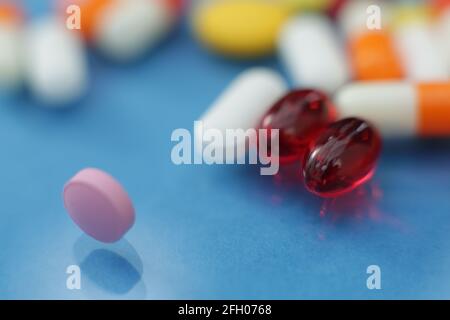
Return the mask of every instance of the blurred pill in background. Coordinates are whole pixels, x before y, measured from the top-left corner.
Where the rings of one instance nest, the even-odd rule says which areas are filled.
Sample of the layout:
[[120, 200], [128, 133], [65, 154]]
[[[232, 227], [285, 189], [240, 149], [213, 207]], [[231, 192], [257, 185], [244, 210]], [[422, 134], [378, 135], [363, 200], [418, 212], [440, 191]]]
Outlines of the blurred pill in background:
[[441, 12], [445, 10], [449, 7], [450, 7], [450, 0], [428, 0], [428, 1], [433, 7], [437, 12], [441, 11]]
[[440, 49], [438, 42], [439, 41], [434, 31], [433, 17], [434, 17], [432, 8], [428, 5], [419, 3], [415, 4], [402, 3], [396, 6], [393, 13], [393, 22], [395, 29], [395, 39], [404, 67], [407, 79], [417, 81], [439, 81], [448, 79], [449, 75], [449, 69], [445, 57]]
[[[184, 9], [185, 4], [186, 0], [170, 0], [166, 0], [168, 6], [173, 15], [174, 15], [177, 17], [181, 15]], [[190, 0], [187, 0], [188, 1]]]
[[137, 59], [155, 46], [167, 35], [174, 25], [183, 6], [183, 0], [61, 0], [58, 4], [60, 13], [67, 17], [66, 9], [69, 4], [77, 4], [81, 10], [81, 32], [86, 39], [107, 58], [120, 62], [126, 62]]
[[20, 8], [16, 6], [16, 2], [2, 1], [0, 4], [0, 91], [15, 91], [21, 86], [23, 79], [23, 49], [22, 45], [23, 25], [23, 14]]
[[214, 1], [199, 1], [195, 3], [192, 15], [194, 32], [201, 43], [207, 48], [217, 53], [227, 56], [238, 58], [251, 58], [264, 56], [272, 54], [275, 50], [277, 38], [281, 27], [289, 15], [289, 9], [279, 1], [233, 0], [216, 0]]
[[446, 61], [449, 74], [450, 72], [450, 1], [448, 1], [447, 7], [442, 7], [442, 9], [439, 13], [438, 18], [436, 29], [436, 35], [438, 38], [438, 42], [442, 51], [443, 56]]
[[434, 83], [421, 83], [415, 84], [403, 82], [363, 82], [348, 85], [340, 89], [335, 98], [335, 102], [339, 117], [359, 117], [369, 120], [379, 129], [384, 136], [450, 136], [450, 82]]
[[303, 87], [307, 87], [319, 89], [328, 93], [332, 93], [347, 82], [350, 76], [346, 55], [341, 45], [338, 37], [331, 22], [327, 16], [318, 14], [306, 14], [292, 17], [283, 27], [278, 42], [280, 56], [288, 72], [291, 76], [296, 86]]
[[87, 63], [83, 43], [78, 34], [67, 29], [63, 21], [52, 16], [38, 18], [36, 21], [31, 21], [27, 28], [25, 36], [26, 76], [26, 81], [29, 89], [34, 98], [40, 103], [46, 106], [55, 107], [66, 106], [76, 101], [85, 94], [88, 84], [88, 78]]
[[[245, 130], [258, 128], [259, 122], [272, 105], [287, 92], [287, 85], [282, 77], [276, 72], [270, 69], [260, 67], [247, 70], [240, 74], [225, 90], [219, 97], [199, 119], [202, 123], [203, 131], [196, 130], [195, 134], [196, 144], [199, 149], [196, 151], [200, 153], [204, 145], [203, 141], [207, 140], [204, 136], [204, 132], [209, 129], [215, 129], [220, 131], [225, 138], [227, 129], [240, 129]], [[223, 149], [226, 153], [235, 151], [235, 140], [225, 142], [214, 140], [214, 142], [208, 141], [208, 145], [218, 149]], [[238, 141], [237, 151], [246, 141]]]
[[346, 4], [348, 0], [335, 0], [333, 1], [332, 1], [327, 9], [327, 13], [331, 18], [335, 19], [344, 5]]
[[[390, 8], [389, 4], [383, 1], [350, 0], [344, 5], [338, 16], [338, 23], [343, 31], [347, 41], [347, 49], [354, 79], [359, 80], [379, 80], [400, 79], [404, 77], [403, 67], [401, 62], [399, 53], [395, 45], [394, 39], [391, 33], [390, 24]], [[369, 15], [367, 11], [374, 5], [381, 9], [381, 24], [378, 29], [370, 29], [367, 24]]]

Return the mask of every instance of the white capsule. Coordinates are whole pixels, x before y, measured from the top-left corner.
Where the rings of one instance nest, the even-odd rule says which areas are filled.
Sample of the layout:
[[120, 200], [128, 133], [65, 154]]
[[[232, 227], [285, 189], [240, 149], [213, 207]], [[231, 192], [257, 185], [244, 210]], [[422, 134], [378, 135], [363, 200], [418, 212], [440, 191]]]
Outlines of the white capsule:
[[136, 59], [153, 46], [157, 44], [168, 32], [173, 24], [175, 16], [168, 5], [165, 0], [117, 0], [110, 3], [98, 16], [93, 32], [93, 41], [98, 48], [105, 56], [118, 61], [126, 61]]
[[449, 69], [445, 58], [439, 48], [438, 40], [431, 25], [424, 22], [415, 22], [406, 24], [398, 28], [395, 33], [395, 38], [400, 55], [404, 62], [404, 66], [409, 80], [418, 81], [440, 81], [448, 79], [449, 75]]
[[20, 20], [11, 13], [11, 17], [0, 17], [0, 90], [13, 91], [18, 89], [22, 83], [23, 77], [23, 58], [22, 54], [23, 50], [22, 45], [22, 25]]
[[330, 21], [324, 16], [311, 14], [295, 17], [286, 23], [281, 32], [278, 44], [281, 57], [287, 69], [297, 86], [320, 89], [331, 94], [349, 80], [349, 70], [345, 55]]
[[[217, 130], [225, 138], [228, 129], [233, 130], [241, 129], [245, 131], [249, 129], [256, 129], [261, 119], [271, 106], [287, 92], [287, 85], [280, 75], [274, 71], [264, 68], [253, 68], [244, 72], [237, 77], [219, 97], [199, 120], [202, 126], [202, 131], [196, 130], [195, 134], [196, 146], [201, 148], [196, 151], [200, 151], [206, 143], [205, 134], [209, 129]], [[213, 141], [216, 148], [223, 148], [225, 153], [234, 148], [239, 148], [234, 141], [222, 141]]]
[[87, 87], [87, 64], [83, 44], [77, 33], [66, 29], [65, 25], [60, 21], [51, 17], [47, 17], [37, 21], [29, 26], [26, 36], [26, 57], [27, 61], [26, 70], [26, 76], [30, 90], [37, 99], [44, 104], [49, 105], [63, 105], [68, 104], [79, 98], [84, 94]]

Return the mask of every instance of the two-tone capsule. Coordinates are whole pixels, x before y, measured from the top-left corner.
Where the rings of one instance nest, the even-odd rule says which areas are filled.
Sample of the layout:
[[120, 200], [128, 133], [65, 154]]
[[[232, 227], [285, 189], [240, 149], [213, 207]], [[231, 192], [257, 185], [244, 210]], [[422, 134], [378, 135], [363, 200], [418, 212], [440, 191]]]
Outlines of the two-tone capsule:
[[386, 136], [450, 136], [450, 82], [422, 83], [415, 84], [403, 82], [376, 82], [374, 83], [355, 83], [344, 87], [336, 94], [335, 103], [338, 113], [341, 118], [356, 116], [370, 121]]
[[[338, 20], [339, 24], [347, 39], [347, 47], [354, 79], [363, 81], [370, 80], [389, 80], [400, 79], [404, 77], [404, 72], [399, 53], [397, 49], [389, 27], [390, 6], [385, 1], [379, 1], [353, 0], [347, 2], [339, 13]], [[372, 25], [367, 13], [377, 13], [382, 16], [381, 25]]]
[[183, 4], [181, 0], [72, 0], [65, 0], [65, 4], [60, 10], [65, 14], [66, 7], [70, 4], [75, 4], [79, 6], [82, 15], [81, 24], [81, 31], [87, 40], [91, 43], [105, 56], [116, 61], [124, 62], [138, 58], [158, 43], [167, 35], [174, 23]]

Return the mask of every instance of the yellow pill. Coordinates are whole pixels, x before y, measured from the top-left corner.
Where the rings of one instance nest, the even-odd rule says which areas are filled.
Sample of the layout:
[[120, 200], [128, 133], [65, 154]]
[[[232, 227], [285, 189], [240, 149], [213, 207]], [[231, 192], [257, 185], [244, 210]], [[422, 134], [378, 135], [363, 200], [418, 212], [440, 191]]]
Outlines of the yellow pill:
[[[325, 10], [330, 7], [333, 1], [334, 0], [283, 0], [288, 7], [292, 10], [309, 11], [316, 11]], [[280, 0], [276, 0], [274, 1], [278, 1]]]
[[281, 26], [289, 15], [289, 11], [287, 7], [280, 2], [276, 1], [236, 0], [222, 0], [220, 1], [213, 1], [199, 6], [194, 14], [194, 29], [200, 41], [208, 48], [218, 53], [229, 56], [247, 58], [264, 56], [271, 54], [275, 50], [276, 42]]
[[434, 16], [434, 12], [432, 8], [426, 5], [399, 5], [394, 8], [392, 16], [393, 24], [394, 28], [401, 27], [405, 25], [415, 24], [430, 23]]

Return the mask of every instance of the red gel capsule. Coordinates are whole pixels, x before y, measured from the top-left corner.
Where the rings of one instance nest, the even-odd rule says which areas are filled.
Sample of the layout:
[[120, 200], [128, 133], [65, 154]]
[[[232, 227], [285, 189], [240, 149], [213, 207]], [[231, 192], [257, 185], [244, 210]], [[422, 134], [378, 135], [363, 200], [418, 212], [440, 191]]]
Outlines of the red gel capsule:
[[[272, 129], [279, 129], [279, 162], [284, 164], [293, 162], [302, 158], [311, 140], [313, 140], [321, 130], [336, 119], [336, 110], [334, 106], [325, 94], [319, 91], [313, 90], [294, 90], [289, 93], [279, 100], [265, 115], [261, 121], [260, 128], [268, 130], [268, 135], [270, 139]], [[269, 140], [268, 147], [269, 155], [271, 150]]]
[[381, 139], [378, 131], [367, 122], [363, 120], [355, 118], [347, 118], [334, 123], [330, 125], [319, 135], [306, 154], [303, 170], [305, 184], [308, 190], [322, 197], [336, 197], [352, 190], [366, 182], [372, 177], [381, 149]]

